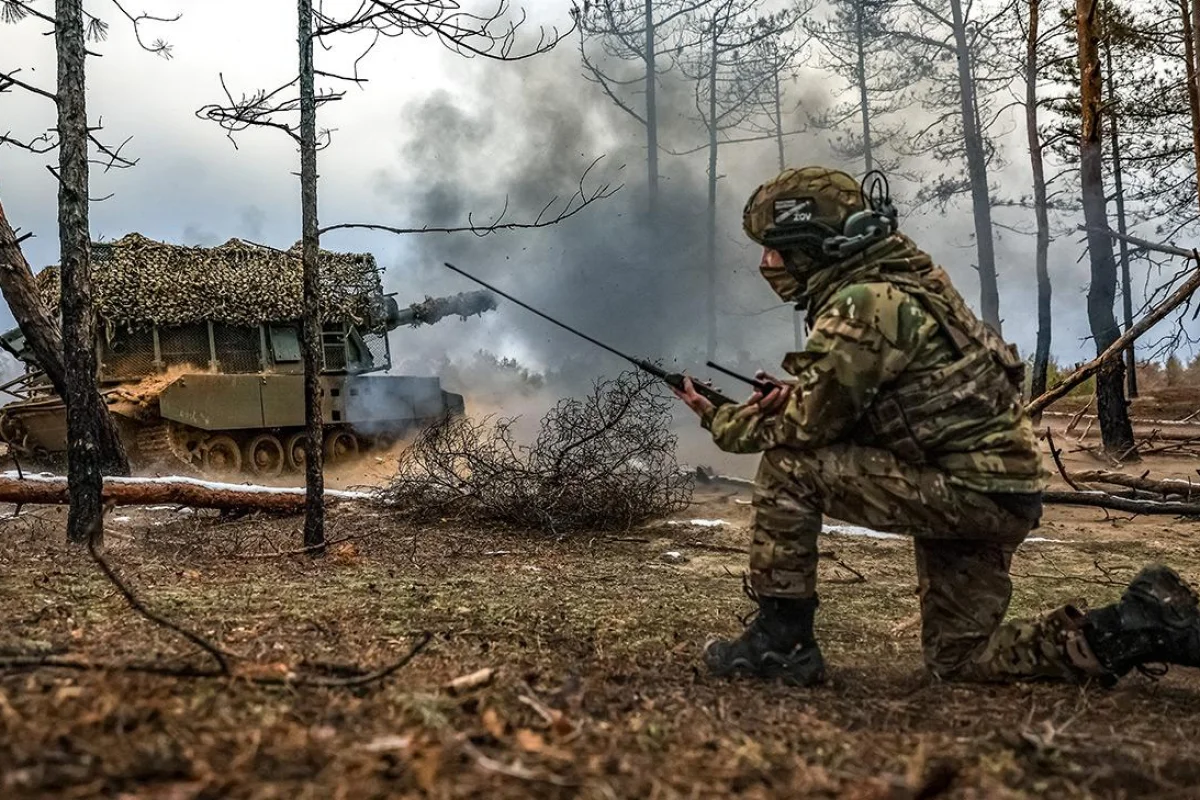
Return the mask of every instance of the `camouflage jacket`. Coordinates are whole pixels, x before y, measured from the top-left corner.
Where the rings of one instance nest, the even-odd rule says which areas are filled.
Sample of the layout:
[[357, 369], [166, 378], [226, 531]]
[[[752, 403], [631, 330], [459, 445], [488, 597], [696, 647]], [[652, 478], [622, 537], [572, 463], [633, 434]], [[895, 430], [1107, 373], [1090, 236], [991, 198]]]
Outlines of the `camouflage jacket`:
[[808, 298], [810, 336], [805, 351], [787, 354], [782, 367], [796, 378], [795, 389], [786, 406], [776, 414], [764, 415], [749, 407], [730, 405], [712, 410], [702, 418], [720, 449], [737, 453], [759, 452], [780, 446], [811, 450], [835, 442], [849, 441], [890, 450], [906, 461], [933, 465], [946, 472], [952, 482], [986, 493], [1017, 493], [1042, 491], [1046, 475], [1019, 389], [1023, 365], [1013, 350], [974, 316], [941, 269], [905, 237], [897, 234], [854, 259], [810, 276], [805, 292]]

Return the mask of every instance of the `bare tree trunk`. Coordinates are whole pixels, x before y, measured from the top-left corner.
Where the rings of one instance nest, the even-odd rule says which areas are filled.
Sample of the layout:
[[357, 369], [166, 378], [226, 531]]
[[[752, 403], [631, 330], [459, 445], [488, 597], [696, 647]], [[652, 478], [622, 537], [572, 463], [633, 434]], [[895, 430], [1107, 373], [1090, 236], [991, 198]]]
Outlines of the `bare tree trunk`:
[[958, 66], [959, 84], [965, 151], [971, 190], [977, 247], [981, 294], [981, 314], [983, 321], [999, 332], [1001, 328], [989, 189], [984, 144], [977, 122], [971, 58], [966, 36], [961, 0], [950, 0]]
[[645, 49], [646, 71], [645, 83], [647, 147], [648, 191], [648, 206], [652, 219], [657, 212], [658, 206], [658, 160], [656, 94], [656, 55], [655, 28], [653, 14], [653, 4], [651, 0], [644, 0], [645, 18]]
[[[22, 252], [15, 233], [0, 204], [0, 290], [25, 338], [39, 367], [43, 370], [57, 394], [64, 399], [68, 395], [62, 333], [58, 321], [42, 301], [31, 269]], [[117, 427], [110, 414], [105, 410], [102, 423], [96, 431], [102, 471], [105, 475], [128, 475], [130, 471], [128, 462]]]
[[716, 83], [718, 63], [718, 27], [715, 15], [712, 21], [712, 46], [709, 79], [708, 133], [709, 139], [707, 225], [706, 238], [707, 304], [707, 358], [715, 361], [717, 345], [717, 324], [716, 301], [717, 286], [716, 239], [716, 197], [718, 146], [717, 132]]
[[0, 204], [0, 290], [34, 355], [59, 395], [66, 397], [66, 374], [63, 358], [62, 334], [58, 324], [46, 308], [38, 292], [32, 271], [22, 252], [15, 233]]
[[[778, 167], [781, 174], [786, 168], [785, 154], [782, 129], [782, 91], [779, 76], [782, 66], [777, 54], [773, 63], [774, 99], [774, 121], [777, 147]], [[803, 351], [806, 342], [805, 315], [800, 309], [794, 309], [793, 317], [794, 348], [796, 352]]]
[[[1200, 85], [1200, 73], [1197, 69], [1196, 60], [1197, 56], [1192, 23], [1192, 16], [1188, 0], [1180, 0], [1179, 5], [1182, 24], [1182, 37], [1184, 41], [1188, 98], [1191, 121], [1194, 165], [1197, 174], [1200, 175]], [[1200, 180], [1197, 184], [1198, 202], [1200, 202]]]
[[863, 137], [865, 171], [869, 172], [874, 168], [870, 124], [869, 101], [867, 82], [865, 71], [865, 57], [864, 4], [867, 0], [858, 0], [855, 5], [856, 15], [857, 79], [860, 96], [860, 108]]
[[[1088, 295], [1088, 316], [1098, 355], [1119, 338], [1120, 332], [1113, 310], [1115, 299], [1117, 269], [1109, 236], [1102, 168], [1101, 74], [1095, 20], [1098, 0], [1076, 0], [1077, 34], [1079, 51], [1081, 116], [1080, 169], [1081, 191], [1091, 265], [1091, 278]], [[1124, 392], [1124, 361], [1116, 358], [1102, 367], [1097, 374], [1097, 398], [1103, 445], [1109, 453], [1124, 454], [1132, 451], [1135, 445]]]
[[319, 304], [319, 248], [316, 146], [316, 107], [315, 103], [311, 0], [298, 0], [299, 30], [298, 36], [299, 50], [300, 126], [303, 294], [304, 313], [302, 343], [302, 355], [304, 366], [306, 440], [306, 492], [304, 542], [305, 547], [319, 547], [325, 544], [325, 530], [323, 464], [323, 427], [320, 377], [323, 364], [322, 319]]
[[781, 66], [777, 56], [773, 63], [774, 97], [774, 118], [779, 171], [782, 173], [786, 168], [785, 155], [782, 129], [781, 92], [781, 87], [779, 79], [779, 73]]
[[[1193, 143], [1198, 173], [1200, 175], [1200, 0], [1191, 0], [1191, 30], [1186, 25], [1187, 8], [1185, 0], [1181, 0], [1184, 4], [1185, 19], [1184, 38], [1191, 51], [1188, 59], [1189, 77], [1189, 95], [1191, 100], [1193, 127]], [[1200, 199], [1200, 180], [1197, 180], [1198, 201]], [[1185, 47], [1185, 54], [1189, 48]]]
[[1037, 48], [1040, 0], [1029, 0], [1029, 27], [1025, 62], [1026, 94], [1026, 126], [1032, 169], [1036, 224], [1036, 243], [1035, 270], [1037, 286], [1038, 325], [1030, 397], [1042, 396], [1046, 389], [1051, 340], [1051, 285], [1048, 273], [1048, 253], [1050, 237], [1047, 202], [1047, 191], [1041, 141], [1038, 130], [1038, 116], [1037, 77], [1038, 69]]
[[[1111, 43], [1106, 40], [1105, 52], [1108, 89], [1109, 127], [1118, 232], [1123, 238], [1127, 232], [1123, 187], [1123, 182], [1117, 101], [1116, 75], [1113, 68]], [[1128, 244], [1122, 237], [1119, 242], [1124, 324], [1124, 329], [1128, 330], [1133, 326], [1132, 293]], [[1138, 396], [1135, 346], [1128, 349], [1126, 370], [1128, 397], [1133, 398]]]
[[85, 49], [82, 0], [56, 0], [57, 93], [59, 149], [58, 188], [63, 356], [65, 376], [68, 447], [67, 451], [70, 492], [67, 532], [69, 542], [86, 543], [90, 536], [102, 536], [103, 513], [101, 497], [104, 467], [127, 472], [128, 466], [117, 440], [117, 463], [104, 464], [99, 443], [101, 431], [114, 426], [97, 390], [97, 362], [95, 346], [95, 322], [90, 279], [90, 257], [88, 143], [85, 88]]

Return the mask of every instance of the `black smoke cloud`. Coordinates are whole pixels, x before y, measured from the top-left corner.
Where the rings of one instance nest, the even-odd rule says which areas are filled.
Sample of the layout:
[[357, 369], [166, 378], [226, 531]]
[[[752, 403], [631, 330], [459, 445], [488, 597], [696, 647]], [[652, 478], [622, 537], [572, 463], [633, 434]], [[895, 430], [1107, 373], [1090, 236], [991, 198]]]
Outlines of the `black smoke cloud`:
[[[446, 260], [624, 351], [697, 372], [704, 372], [706, 269], [704, 254], [707, 189], [704, 153], [688, 158], [660, 154], [660, 207], [655, 220], [647, 214], [645, 130], [578, 75], [574, 53], [567, 51], [513, 68], [493, 67], [467, 73], [453, 91], [436, 91], [403, 109], [397, 168], [380, 173], [373, 188], [399, 217], [430, 226], [462, 225], [471, 213], [476, 224], [486, 223], [507, 205], [510, 221], [530, 220], [555, 196], [557, 209], [578, 190], [581, 175], [598, 157], [583, 191], [602, 183], [625, 184], [619, 192], [553, 227], [479, 237], [469, 234], [420, 236], [402, 265], [389, 271], [388, 287], [406, 298], [412, 285], [443, 294], [472, 287], [439, 265]], [[745, 316], [779, 304], [756, 274], [757, 251], [740, 233], [740, 207], [751, 188], [776, 171], [773, 142], [766, 142], [751, 158], [730, 148], [719, 171], [718, 241], [721, 359], [746, 369], [773, 365], [792, 342], [791, 312], [785, 307], [763, 315]], [[477, 324], [398, 332], [392, 344], [400, 370], [423, 370], [449, 359], [466, 364], [481, 350], [531, 360], [564, 391], [578, 391], [596, 376], [621, 370], [620, 360], [502, 300], [498, 309]], [[686, 86], [668, 85], [660, 106], [660, 141], [667, 147], [684, 150], [702, 140], [701, 130], [686, 118], [691, 96]], [[770, 362], [753, 364], [753, 351], [767, 353]], [[740, 395], [745, 387], [726, 385]]]

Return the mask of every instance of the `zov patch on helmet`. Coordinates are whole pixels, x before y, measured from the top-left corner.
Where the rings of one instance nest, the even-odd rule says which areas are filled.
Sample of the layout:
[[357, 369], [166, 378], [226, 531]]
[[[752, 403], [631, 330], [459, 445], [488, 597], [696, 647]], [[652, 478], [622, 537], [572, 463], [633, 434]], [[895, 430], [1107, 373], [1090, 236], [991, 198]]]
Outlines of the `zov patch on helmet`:
[[816, 203], [815, 198], [788, 198], [784, 199], [776, 199], [773, 204], [773, 211], [774, 223], [778, 225], [784, 225], [792, 223], [810, 221], [816, 211]]

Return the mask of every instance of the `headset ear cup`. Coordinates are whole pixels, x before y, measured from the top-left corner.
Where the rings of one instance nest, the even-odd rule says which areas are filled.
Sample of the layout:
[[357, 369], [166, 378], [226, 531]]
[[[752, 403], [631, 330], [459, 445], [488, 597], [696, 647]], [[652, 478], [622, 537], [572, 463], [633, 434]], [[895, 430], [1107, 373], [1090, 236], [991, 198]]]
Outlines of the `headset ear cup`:
[[870, 228], [878, 224], [877, 219], [877, 215], [875, 212], [868, 210], [856, 212], [848, 217], [843, 226], [843, 236], [849, 239], [852, 239], [866, 235]]

